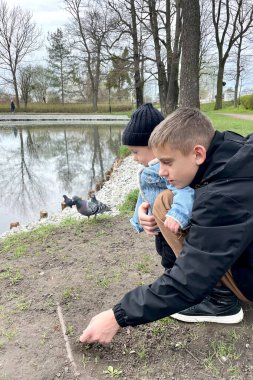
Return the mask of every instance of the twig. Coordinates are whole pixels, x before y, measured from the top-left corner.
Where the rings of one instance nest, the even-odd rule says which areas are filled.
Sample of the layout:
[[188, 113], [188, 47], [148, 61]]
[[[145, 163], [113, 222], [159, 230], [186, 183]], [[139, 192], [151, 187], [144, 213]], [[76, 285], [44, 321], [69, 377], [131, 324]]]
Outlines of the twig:
[[77, 370], [77, 367], [73, 357], [72, 352], [67, 334], [66, 333], [66, 327], [63, 316], [61, 308], [61, 307], [58, 303], [57, 308], [58, 317], [60, 322], [60, 323], [64, 339], [66, 347], [67, 355], [71, 365], [72, 365], [74, 374], [75, 378], [76, 377], [80, 376], [80, 374]]

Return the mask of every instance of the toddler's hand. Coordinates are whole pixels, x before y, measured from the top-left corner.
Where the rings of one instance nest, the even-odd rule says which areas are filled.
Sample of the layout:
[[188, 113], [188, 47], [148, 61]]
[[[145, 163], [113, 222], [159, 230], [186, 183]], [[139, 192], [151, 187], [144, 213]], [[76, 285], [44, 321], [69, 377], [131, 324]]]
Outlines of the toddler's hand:
[[158, 232], [155, 232], [155, 229], [158, 227], [154, 217], [153, 215], [148, 215], [149, 203], [145, 202], [144, 202], [139, 206], [138, 210], [138, 214], [140, 223], [144, 230], [147, 235], [158, 235]]
[[165, 221], [164, 222], [164, 226], [170, 230], [172, 232], [176, 234], [176, 232], [177, 234], [180, 228], [180, 224], [177, 221], [170, 217], [166, 217]]

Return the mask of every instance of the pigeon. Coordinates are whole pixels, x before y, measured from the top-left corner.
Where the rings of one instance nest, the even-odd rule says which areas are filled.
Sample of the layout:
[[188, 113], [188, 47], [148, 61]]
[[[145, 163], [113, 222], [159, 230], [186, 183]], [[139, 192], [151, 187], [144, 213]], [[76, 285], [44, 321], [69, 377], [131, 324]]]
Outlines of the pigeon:
[[111, 210], [108, 206], [101, 202], [97, 200], [95, 196], [92, 197], [91, 200], [83, 200], [79, 197], [77, 196], [73, 196], [72, 200], [73, 202], [76, 206], [78, 212], [83, 215], [87, 216], [88, 218], [92, 215], [96, 215]]
[[66, 195], [63, 195], [64, 201], [64, 202], [66, 205], [67, 206], [72, 208], [72, 206], [76, 203], [73, 203], [73, 200]]
[[91, 197], [90, 195], [91, 200], [93, 203], [97, 203], [98, 202], [94, 193], [92, 195], [91, 193]]

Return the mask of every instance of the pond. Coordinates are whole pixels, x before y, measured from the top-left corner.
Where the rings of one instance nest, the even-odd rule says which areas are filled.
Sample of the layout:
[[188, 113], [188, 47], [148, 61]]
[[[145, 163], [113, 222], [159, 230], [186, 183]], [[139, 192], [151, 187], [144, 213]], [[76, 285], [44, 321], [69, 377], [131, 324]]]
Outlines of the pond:
[[95, 183], [103, 178], [106, 171], [110, 169], [121, 145], [121, 134], [124, 127], [107, 125], [77, 126], [56, 126], [30, 127], [22, 126], [0, 129], [0, 234], [9, 229], [10, 223], [18, 221], [21, 225], [39, 219], [41, 210], [45, 210], [50, 214], [61, 210], [62, 195], [66, 194], [70, 196], [77, 195], [86, 198], [89, 190], [93, 188]]

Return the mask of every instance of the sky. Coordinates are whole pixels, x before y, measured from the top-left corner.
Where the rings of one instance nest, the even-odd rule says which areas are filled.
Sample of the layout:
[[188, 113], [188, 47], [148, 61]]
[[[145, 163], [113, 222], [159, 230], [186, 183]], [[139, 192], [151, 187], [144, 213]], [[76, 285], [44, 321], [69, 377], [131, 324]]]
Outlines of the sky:
[[[26, 10], [30, 11], [33, 15], [33, 21], [41, 28], [46, 42], [48, 32], [55, 32], [58, 28], [62, 28], [68, 21], [69, 16], [68, 12], [64, 8], [64, 0], [7, 0], [8, 7], [11, 8], [14, 6], [20, 6], [22, 10]], [[46, 55], [46, 50], [44, 48], [34, 56], [34, 60], [37, 59], [39, 63], [43, 62], [39, 62]]]
[[68, 13], [64, 9], [64, 1], [62, 0], [8, 0], [7, 2], [9, 7], [13, 7], [14, 5], [19, 6], [23, 9], [31, 11], [33, 14], [33, 19], [38, 25], [42, 27], [46, 34], [48, 30], [55, 31], [57, 27], [61, 27], [67, 21], [68, 17]]

